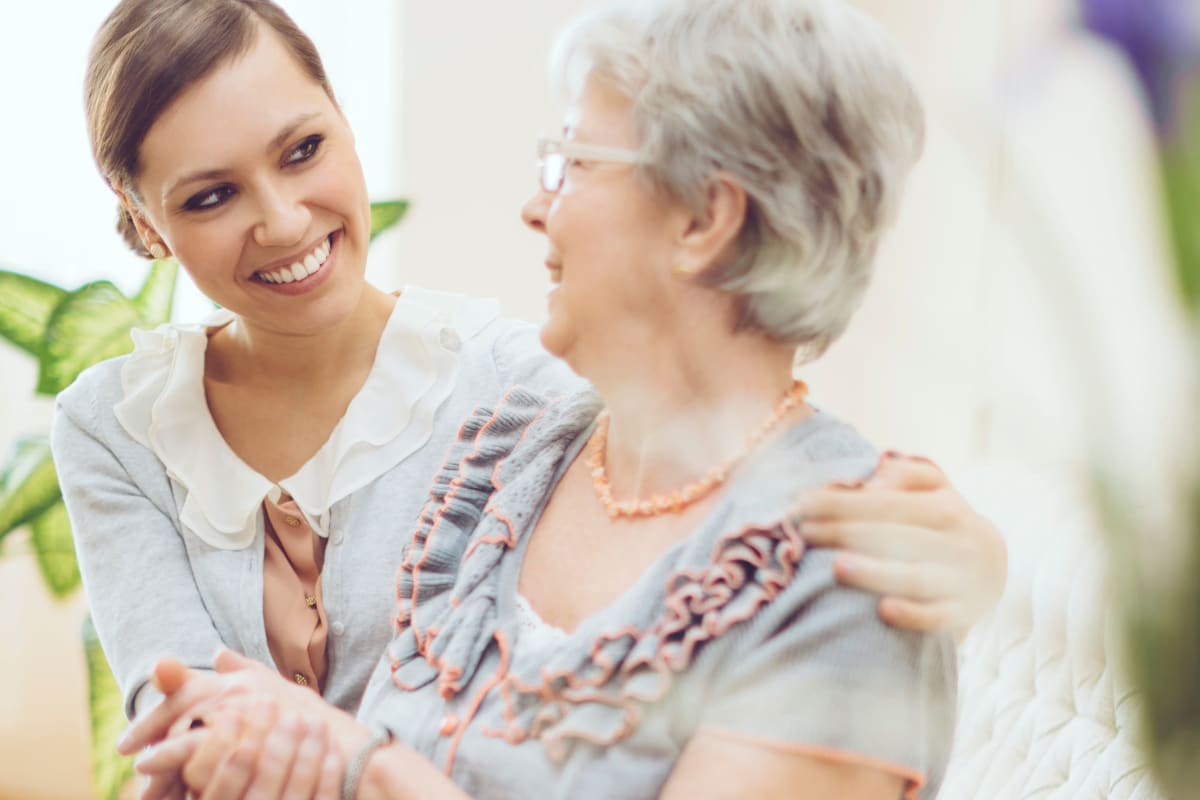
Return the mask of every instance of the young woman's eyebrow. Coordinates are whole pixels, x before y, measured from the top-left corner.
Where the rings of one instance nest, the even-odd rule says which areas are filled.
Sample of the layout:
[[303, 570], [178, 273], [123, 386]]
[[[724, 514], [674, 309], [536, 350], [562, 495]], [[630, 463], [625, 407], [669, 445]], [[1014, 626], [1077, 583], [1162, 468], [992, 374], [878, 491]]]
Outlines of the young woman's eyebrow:
[[[318, 111], [313, 111], [300, 114], [282, 127], [267, 145], [265, 152], [269, 155], [283, 146], [303, 124], [322, 114]], [[172, 194], [181, 187], [190, 183], [220, 179], [228, 174], [229, 170], [224, 168], [197, 171], [187, 174], [172, 183], [163, 195], [164, 199]]]

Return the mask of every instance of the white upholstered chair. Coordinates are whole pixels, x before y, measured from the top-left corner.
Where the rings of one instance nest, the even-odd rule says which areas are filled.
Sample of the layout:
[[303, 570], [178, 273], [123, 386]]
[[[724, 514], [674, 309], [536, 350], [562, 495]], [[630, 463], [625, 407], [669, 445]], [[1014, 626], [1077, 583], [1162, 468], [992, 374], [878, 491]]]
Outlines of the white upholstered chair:
[[1137, 699], [1124, 679], [1111, 593], [1106, 590], [1104, 545], [1082, 490], [1060, 472], [998, 466], [968, 471], [954, 478], [975, 506], [999, 524], [1009, 543], [1010, 573], [1005, 593], [996, 610], [970, 634], [961, 653], [959, 719], [954, 752], [940, 800], [1158, 800], [1162, 798], [1136, 745]]

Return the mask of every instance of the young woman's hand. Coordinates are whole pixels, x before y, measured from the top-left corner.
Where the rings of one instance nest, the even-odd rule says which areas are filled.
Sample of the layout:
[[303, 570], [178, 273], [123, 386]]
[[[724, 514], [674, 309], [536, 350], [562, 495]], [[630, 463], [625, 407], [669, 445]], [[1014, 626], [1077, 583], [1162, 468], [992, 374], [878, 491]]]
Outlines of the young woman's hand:
[[951, 629], [960, 637], [995, 605], [1003, 590], [1007, 574], [1007, 551], [999, 529], [972, 509], [937, 466], [924, 459], [888, 453], [870, 478], [861, 485], [835, 485], [808, 492], [797, 507], [804, 518], [802, 532], [809, 545], [841, 549], [833, 565], [839, 582], [883, 595], [879, 605], [880, 616], [891, 625], [926, 631]]

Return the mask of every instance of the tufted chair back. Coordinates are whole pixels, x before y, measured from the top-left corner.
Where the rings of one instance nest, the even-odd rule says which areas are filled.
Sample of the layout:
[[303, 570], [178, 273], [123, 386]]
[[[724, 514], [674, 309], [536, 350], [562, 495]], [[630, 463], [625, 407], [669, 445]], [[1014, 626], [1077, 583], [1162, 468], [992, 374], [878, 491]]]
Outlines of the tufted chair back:
[[939, 800], [1162, 800], [1136, 743], [1137, 699], [1123, 678], [1116, 620], [1105, 584], [1105, 548], [1080, 487], [1061, 473], [992, 465], [954, 476], [963, 493], [1004, 531], [1009, 547], [1009, 581], [998, 608], [969, 634], [960, 656], [959, 717], [954, 752]]

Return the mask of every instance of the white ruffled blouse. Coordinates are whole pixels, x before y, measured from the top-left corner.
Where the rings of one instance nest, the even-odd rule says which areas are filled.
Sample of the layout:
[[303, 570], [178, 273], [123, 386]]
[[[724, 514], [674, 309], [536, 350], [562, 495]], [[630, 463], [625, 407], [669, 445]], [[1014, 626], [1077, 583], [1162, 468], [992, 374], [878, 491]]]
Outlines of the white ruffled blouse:
[[209, 411], [203, 383], [206, 345], [211, 331], [230, 323], [235, 315], [222, 309], [199, 324], [165, 324], [151, 331], [133, 330], [135, 348], [121, 370], [123, 397], [113, 411], [125, 431], [159, 458], [171, 478], [186, 491], [180, 522], [211, 547], [228, 550], [247, 548], [255, 539], [258, 514], [265, 499], [277, 501], [284, 492], [292, 497], [317, 535], [328, 536], [330, 507], [376, 479], [430, 440], [435, 412], [454, 388], [459, 347], [500, 314], [497, 301], [406, 287], [399, 297], [382, 333], [371, 373], [324, 445], [293, 475], [275, 484], [245, 463], [223, 439]]

